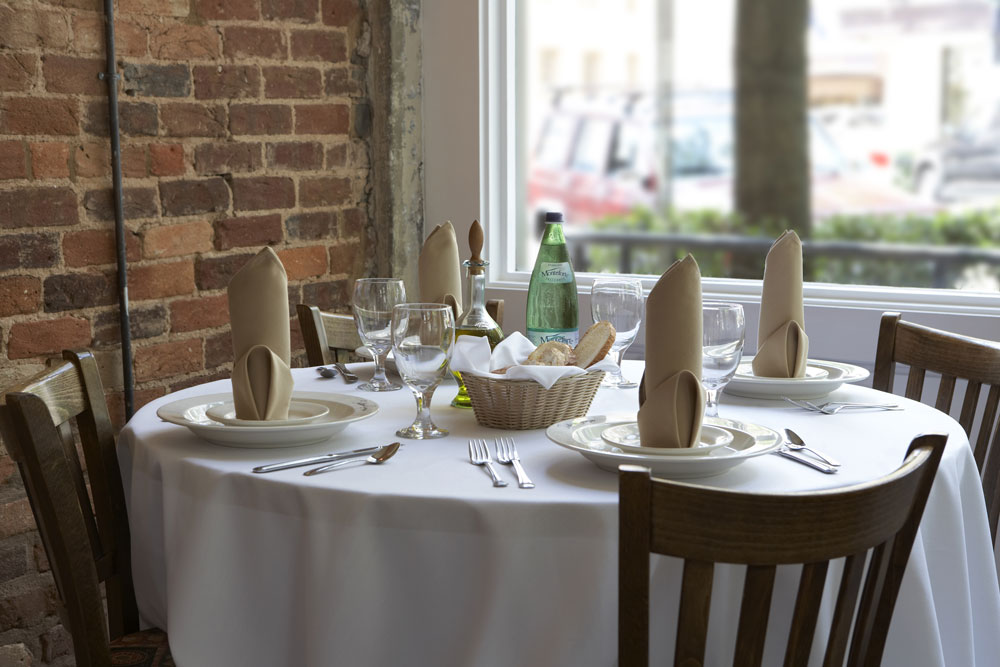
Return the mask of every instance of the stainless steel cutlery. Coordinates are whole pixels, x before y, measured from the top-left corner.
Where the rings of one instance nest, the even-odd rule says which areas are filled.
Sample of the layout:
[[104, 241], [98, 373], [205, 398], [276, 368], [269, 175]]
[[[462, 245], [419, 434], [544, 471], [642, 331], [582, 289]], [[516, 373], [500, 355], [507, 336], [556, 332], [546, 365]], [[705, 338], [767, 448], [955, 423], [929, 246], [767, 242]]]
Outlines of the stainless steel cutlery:
[[316, 368], [317, 372], [324, 378], [331, 379], [335, 377], [338, 371], [347, 384], [351, 384], [356, 383], [359, 379], [357, 375], [353, 373], [342, 363], [336, 362], [331, 367], [325, 366], [320, 366]]
[[493, 487], [502, 487], [507, 486], [507, 482], [501, 479], [493, 467], [488, 445], [484, 439], [473, 439], [469, 441], [469, 457], [472, 464], [479, 466], [484, 466], [488, 472], [493, 482]]
[[501, 437], [495, 439], [495, 445], [497, 460], [502, 464], [508, 464], [512, 465], [517, 475], [520, 488], [534, 488], [535, 484], [529, 479], [520, 462], [519, 456], [514, 442], [512, 438], [508, 438]]
[[400, 443], [396, 442], [378, 449], [378, 451], [363, 459], [354, 458], [335, 462], [321, 467], [309, 470], [304, 473], [305, 476], [312, 476], [331, 471], [355, 463], [360, 462], [368, 464], [380, 464], [393, 456], [399, 449]]
[[[291, 468], [332, 462], [344, 459], [352, 459], [369, 455], [391, 445], [385, 446], [374, 446], [343, 452], [336, 452], [255, 467], [251, 472], [258, 473], [268, 473]], [[392, 443], [397, 445], [400, 443]]]

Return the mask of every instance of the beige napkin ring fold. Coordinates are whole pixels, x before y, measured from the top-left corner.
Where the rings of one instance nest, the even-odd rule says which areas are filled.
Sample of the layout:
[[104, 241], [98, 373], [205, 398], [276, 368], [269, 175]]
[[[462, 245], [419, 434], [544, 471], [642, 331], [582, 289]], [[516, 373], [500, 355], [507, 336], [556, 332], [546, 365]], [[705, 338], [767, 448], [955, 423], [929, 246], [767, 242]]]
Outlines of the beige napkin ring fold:
[[234, 365], [232, 381], [236, 418], [246, 420], [283, 420], [288, 418], [288, 410], [293, 388], [293, 380], [290, 368], [281, 358], [265, 345], [252, 346]]
[[789, 378], [800, 378], [805, 376], [808, 357], [808, 337], [802, 327], [795, 320], [789, 320], [766, 338], [758, 347], [757, 353], [752, 363], [754, 375], [758, 377]]
[[646, 390], [646, 400], [639, 409], [637, 418], [641, 445], [647, 447], [680, 448], [696, 446], [699, 441], [701, 428], [705, 407], [705, 394], [699, 379], [692, 371], [684, 369], [665, 380], [655, 388]]

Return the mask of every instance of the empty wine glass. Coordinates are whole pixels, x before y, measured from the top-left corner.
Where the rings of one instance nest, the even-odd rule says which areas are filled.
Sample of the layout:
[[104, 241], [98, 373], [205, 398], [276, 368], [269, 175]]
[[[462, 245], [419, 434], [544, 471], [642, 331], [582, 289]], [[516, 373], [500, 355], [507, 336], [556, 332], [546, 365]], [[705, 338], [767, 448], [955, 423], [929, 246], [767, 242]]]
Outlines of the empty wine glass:
[[412, 390], [416, 398], [417, 417], [411, 426], [398, 430], [396, 434], [401, 437], [417, 439], [439, 438], [448, 435], [448, 431], [435, 426], [431, 420], [430, 409], [431, 398], [435, 389], [447, 373], [455, 338], [455, 322], [450, 306], [432, 303], [399, 304], [393, 309], [392, 324], [392, 342], [396, 366], [403, 380]]
[[365, 278], [355, 281], [353, 305], [355, 319], [359, 335], [365, 347], [372, 352], [375, 362], [375, 372], [372, 380], [359, 386], [360, 390], [377, 392], [400, 390], [402, 386], [389, 381], [385, 374], [385, 360], [392, 345], [391, 331], [390, 327], [394, 306], [406, 301], [405, 288], [402, 280], [386, 278]]
[[591, 311], [594, 322], [608, 320], [616, 329], [616, 337], [609, 353], [619, 368], [605, 376], [600, 386], [616, 388], [634, 388], [638, 383], [624, 379], [620, 367], [622, 356], [635, 339], [643, 316], [643, 293], [641, 280], [616, 278], [614, 279], [597, 279], [593, 282], [591, 297]]
[[703, 335], [702, 384], [707, 394], [705, 416], [718, 417], [718, 394], [734, 376], [742, 355], [745, 333], [745, 322], [743, 309], [740, 304], [705, 302], [703, 306]]

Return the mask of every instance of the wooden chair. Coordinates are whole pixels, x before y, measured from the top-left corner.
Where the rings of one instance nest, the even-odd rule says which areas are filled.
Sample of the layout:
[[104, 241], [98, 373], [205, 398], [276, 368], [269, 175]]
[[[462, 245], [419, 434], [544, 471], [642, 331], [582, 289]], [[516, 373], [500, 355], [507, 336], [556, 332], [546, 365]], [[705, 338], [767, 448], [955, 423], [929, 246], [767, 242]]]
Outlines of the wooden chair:
[[[4, 394], [0, 410], [0, 432], [12, 458], [17, 462], [59, 592], [65, 624], [72, 636], [77, 667], [117, 665], [172, 665], [166, 634], [158, 630], [139, 632], [139, 620], [132, 582], [128, 520], [113, 431], [96, 362], [89, 352], [64, 352], [63, 361]], [[102, 600], [100, 585], [103, 581], [106, 595], [107, 615]], [[74, 420], [80, 443], [79, 450], [74, 438]], [[79, 458], [82, 449], [86, 474]]]
[[[903, 573], [947, 437], [942, 435], [923, 435], [913, 440], [901, 468], [878, 481], [827, 491], [770, 495], [743, 493], [651, 479], [648, 469], [636, 466], [620, 466], [619, 629], [619, 662], [622, 667], [648, 664], [650, 552], [684, 558], [674, 664], [690, 667], [704, 663], [714, 562], [747, 565], [734, 652], [736, 665], [761, 665], [776, 565], [803, 563], [784, 665], [804, 665], [808, 662], [830, 560], [845, 558], [823, 665], [858, 665], [878, 666]], [[865, 578], [866, 554], [872, 552]]]
[[[305, 345], [308, 364], [312, 366], [324, 365], [336, 362], [346, 362], [350, 354], [362, 345], [356, 326], [354, 318], [350, 315], [325, 312], [314, 306], [298, 303], [296, 310]], [[503, 310], [503, 300], [489, 300], [486, 305], [487, 311], [502, 328]]]
[[[913, 400], [921, 401], [926, 372], [936, 372], [942, 376], [934, 405], [939, 410], [950, 413], [958, 378], [967, 381], [959, 421], [967, 433], [982, 480], [991, 534], [996, 544], [1000, 511], [1000, 433], [997, 427], [997, 415], [1000, 402], [1000, 344], [993, 342], [959, 335], [903, 321], [899, 313], [883, 313], [878, 339], [873, 379], [873, 388], [892, 393], [897, 363], [909, 365], [905, 396]], [[981, 393], [985, 384], [989, 390], [981, 413], [979, 409]], [[978, 437], [973, 430], [978, 420]]]

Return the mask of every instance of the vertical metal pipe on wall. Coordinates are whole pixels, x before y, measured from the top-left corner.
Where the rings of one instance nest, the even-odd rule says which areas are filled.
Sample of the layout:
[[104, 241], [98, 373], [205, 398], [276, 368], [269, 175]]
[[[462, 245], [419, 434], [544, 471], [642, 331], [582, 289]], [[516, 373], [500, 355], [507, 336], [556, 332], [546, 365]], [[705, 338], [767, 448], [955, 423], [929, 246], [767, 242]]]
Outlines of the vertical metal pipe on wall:
[[104, 17], [106, 29], [106, 71], [102, 76], [108, 86], [109, 114], [109, 124], [111, 147], [115, 218], [115, 237], [117, 261], [117, 280], [125, 410], [126, 420], [130, 419], [134, 411], [134, 389], [127, 281], [127, 264], [122, 185], [121, 150], [120, 142], [116, 61], [113, 0], [104, 0]]

